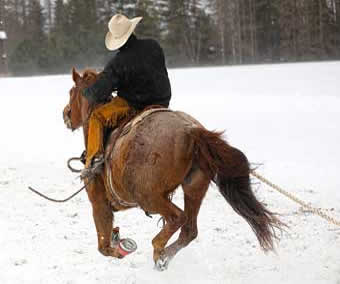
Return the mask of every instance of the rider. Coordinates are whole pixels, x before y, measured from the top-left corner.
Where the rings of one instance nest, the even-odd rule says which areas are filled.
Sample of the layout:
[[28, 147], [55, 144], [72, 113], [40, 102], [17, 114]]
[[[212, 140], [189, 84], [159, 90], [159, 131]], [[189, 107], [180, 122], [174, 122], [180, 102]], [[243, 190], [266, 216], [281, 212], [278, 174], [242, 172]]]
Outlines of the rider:
[[[163, 51], [157, 41], [150, 39], [138, 39], [134, 33], [137, 24], [141, 21], [142, 17], [138, 17], [130, 19], [121, 14], [116, 14], [109, 22], [108, 26], [109, 30], [105, 39], [106, 48], [112, 51], [118, 49], [117, 53], [108, 63], [100, 74], [97, 81], [83, 91], [83, 96], [88, 100], [90, 104], [96, 105], [89, 119], [85, 169], [82, 172], [81, 177], [86, 178], [94, 175], [99, 172], [104, 161], [103, 136], [103, 128], [106, 126], [115, 127], [119, 119], [123, 118], [132, 109], [141, 110], [150, 105], [160, 105], [168, 108], [171, 95], [171, 89]], [[115, 90], [118, 95], [111, 100], [111, 96]]]

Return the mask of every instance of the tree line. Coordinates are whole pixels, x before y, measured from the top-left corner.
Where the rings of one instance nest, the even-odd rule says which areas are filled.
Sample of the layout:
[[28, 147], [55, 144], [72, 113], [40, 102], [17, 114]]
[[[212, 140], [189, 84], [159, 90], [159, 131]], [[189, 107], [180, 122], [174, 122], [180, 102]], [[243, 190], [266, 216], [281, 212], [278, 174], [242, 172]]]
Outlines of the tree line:
[[105, 49], [104, 38], [107, 31], [107, 24], [112, 15], [119, 12], [131, 17], [144, 16], [143, 20], [136, 30], [137, 37], [146, 38], [150, 37], [158, 40], [165, 51], [168, 67], [212, 65], [270, 63], [273, 62], [292, 62], [318, 60], [333, 60], [340, 59], [340, 0], [161, 0], [14, 0], [3, 0], [3, 18], [8, 38], [6, 45], [10, 72], [15, 75], [64, 73], [69, 71], [73, 65], [79, 68], [92, 67], [102, 67], [112, 54]]

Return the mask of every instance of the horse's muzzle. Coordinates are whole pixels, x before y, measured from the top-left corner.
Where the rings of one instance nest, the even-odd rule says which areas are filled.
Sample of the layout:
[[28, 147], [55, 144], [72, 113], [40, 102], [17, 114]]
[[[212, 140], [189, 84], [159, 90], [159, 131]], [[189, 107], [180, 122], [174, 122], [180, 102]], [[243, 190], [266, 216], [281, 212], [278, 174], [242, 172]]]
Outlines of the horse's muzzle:
[[71, 109], [69, 105], [69, 104], [64, 108], [63, 115], [63, 119], [65, 124], [67, 128], [73, 130], [71, 131], [75, 130], [73, 129], [70, 116], [71, 116]]

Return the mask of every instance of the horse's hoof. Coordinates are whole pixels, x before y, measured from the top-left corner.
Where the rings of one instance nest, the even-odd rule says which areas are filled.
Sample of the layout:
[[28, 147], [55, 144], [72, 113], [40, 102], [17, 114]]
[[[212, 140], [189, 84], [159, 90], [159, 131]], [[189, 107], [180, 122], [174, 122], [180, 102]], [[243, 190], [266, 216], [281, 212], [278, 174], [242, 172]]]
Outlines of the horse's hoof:
[[155, 268], [156, 270], [162, 272], [160, 271], [165, 271], [168, 267], [170, 260], [170, 258], [168, 257], [160, 257], [155, 263]]

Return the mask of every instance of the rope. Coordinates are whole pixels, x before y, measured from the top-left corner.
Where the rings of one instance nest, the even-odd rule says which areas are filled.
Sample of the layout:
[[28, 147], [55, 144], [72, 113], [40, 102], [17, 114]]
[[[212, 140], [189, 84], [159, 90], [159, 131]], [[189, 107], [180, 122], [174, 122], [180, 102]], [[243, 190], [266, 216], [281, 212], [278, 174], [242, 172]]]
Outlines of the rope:
[[74, 197], [78, 194], [83, 190], [84, 190], [89, 183], [87, 183], [76, 192], [67, 198], [62, 200], [54, 199], [47, 196], [41, 193], [33, 188], [29, 186], [28, 189], [35, 193], [43, 198], [53, 202], [59, 203], [63, 203], [68, 201]]
[[[107, 180], [108, 188], [109, 188], [111, 195], [115, 201], [117, 201], [120, 206], [127, 207], [134, 207], [138, 206], [138, 204], [125, 201], [121, 198], [115, 190], [113, 185], [112, 176], [111, 165], [107, 167], [107, 174], [106, 172]], [[112, 156], [113, 152], [111, 152], [110, 157], [112, 160]]]
[[340, 226], [340, 221], [339, 221], [323, 212], [320, 208], [315, 208], [303, 201], [293, 195], [280, 187], [274, 184], [265, 178], [254, 171], [250, 171], [252, 172], [250, 174], [277, 191], [298, 204], [305, 208], [306, 208], [312, 213], [319, 216], [324, 219], [333, 224], [337, 226]]
[[67, 163], [67, 167], [69, 168], [71, 172], [75, 173], [79, 173], [83, 170], [79, 169], [76, 169], [71, 166], [71, 162], [76, 161], [82, 161], [82, 157], [75, 157], [68, 159]]

